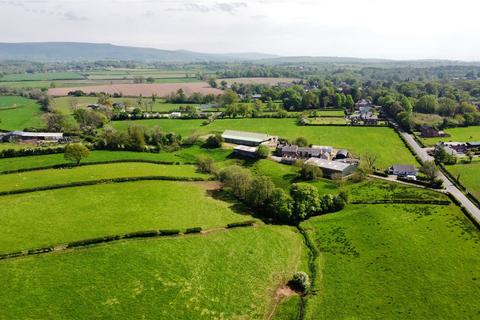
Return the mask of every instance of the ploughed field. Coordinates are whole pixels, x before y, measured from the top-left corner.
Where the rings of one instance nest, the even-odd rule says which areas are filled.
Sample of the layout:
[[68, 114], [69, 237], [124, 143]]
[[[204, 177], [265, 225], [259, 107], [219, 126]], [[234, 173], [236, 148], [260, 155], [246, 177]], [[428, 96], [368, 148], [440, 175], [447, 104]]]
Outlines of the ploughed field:
[[417, 164], [415, 159], [408, 150], [393, 129], [385, 127], [321, 126], [298, 126], [295, 119], [285, 119], [255, 118], [253, 119], [227, 119], [217, 120], [206, 126], [202, 125], [203, 120], [185, 120], [157, 119], [130, 121], [116, 121], [111, 124], [119, 130], [127, 130], [128, 126], [132, 124], [143, 125], [150, 128], [158, 126], [165, 131], [178, 133], [185, 136], [195, 133], [205, 134], [216, 132], [222, 132], [227, 129], [266, 133], [271, 135], [275, 135], [292, 140], [300, 136], [307, 138], [309, 143], [320, 145], [330, 145], [336, 148], [346, 148], [355, 155], [360, 156], [369, 152], [377, 155], [377, 166], [383, 170], [393, 164], [399, 163], [404, 164]]
[[109, 94], [120, 93], [124, 96], [150, 96], [154, 94], [158, 95], [160, 97], [164, 97], [177, 90], [182, 89], [187, 96], [188, 96], [196, 92], [203, 94], [212, 94], [217, 95], [222, 94], [223, 90], [212, 88], [205, 82], [194, 82], [192, 83], [165, 83], [143, 84], [119, 84], [103, 85], [78, 87], [62, 88], [52, 88], [48, 90], [49, 95], [56, 96], [66, 96], [71, 91], [80, 90], [86, 93], [86, 94], [103, 92]]

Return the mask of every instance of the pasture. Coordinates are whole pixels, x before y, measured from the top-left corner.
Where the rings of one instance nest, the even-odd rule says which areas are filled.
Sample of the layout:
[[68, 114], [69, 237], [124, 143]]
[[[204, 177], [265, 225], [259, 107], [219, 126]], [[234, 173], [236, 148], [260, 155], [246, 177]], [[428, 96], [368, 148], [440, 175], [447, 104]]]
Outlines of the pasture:
[[297, 81], [301, 79], [295, 78], [286, 78], [278, 77], [280, 78], [268, 77], [254, 77], [250, 78], [244, 77], [246, 78], [232, 78], [218, 79], [216, 82], [220, 84], [223, 81], [228, 82], [226, 83], [230, 85], [234, 83], [251, 84], [255, 84], [272, 85], [270, 86], [276, 85], [279, 83], [292, 83], [293, 81]]
[[317, 271], [316, 286], [317, 294], [310, 297], [307, 303], [307, 319], [441, 319], [465, 319], [478, 317], [478, 302], [476, 297], [480, 294], [480, 236], [478, 231], [456, 206], [395, 205], [359, 205], [347, 207], [343, 212], [316, 217], [307, 221], [302, 224], [319, 251], [319, 256], [316, 261]]
[[43, 126], [40, 107], [35, 101], [21, 97], [13, 96], [0, 96], [0, 129], [7, 130], [22, 130], [25, 128], [34, 127], [38, 128]]
[[84, 76], [82, 74], [75, 72], [46, 72], [44, 73], [31, 73], [15, 74], [11, 74], [3, 75], [0, 79], [0, 86], [5, 81], [40, 81], [63, 80], [75, 80], [84, 79]]
[[[202, 155], [211, 157], [216, 161], [223, 161], [232, 151], [228, 149], [208, 149], [202, 148], [196, 145], [184, 148], [177, 151], [171, 152], [150, 153], [146, 152], [118, 151], [92, 150], [88, 158], [84, 159], [81, 163], [90, 163], [94, 162], [139, 160], [168, 162], [189, 163], [195, 162], [198, 155]], [[55, 154], [9, 158], [0, 158], [0, 172], [5, 171], [45, 167], [57, 165], [62, 165], [70, 163], [65, 158], [63, 154]], [[12, 148], [12, 145], [17, 147], [22, 145], [5, 143], [0, 145], [6, 145], [6, 148]]]
[[59, 169], [52, 169], [6, 174], [0, 175], [0, 192], [34, 188], [44, 186], [48, 186], [78, 182], [108, 179], [148, 176], [182, 177], [189, 178], [208, 178], [206, 174], [197, 173], [194, 165], [166, 165], [146, 163], [131, 162], [133, 163], [120, 163], [102, 164]]
[[458, 164], [445, 167], [455, 178], [459, 177], [460, 183], [471, 193], [478, 199], [480, 199], [480, 161], [476, 161], [471, 163], [465, 164]]
[[126, 241], [108, 245], [102, 245], [69, 252], [17, 259], [0, 261], [0, 280], [2, 287], [0, 294], [0, 307], [2, 317], [9, 318], [88, 319], [92, 318], [113, 319], [251, 319], [265, 319], [272, 309], [276, 288], [285, 283], [302, 264], [303, 243], [300, 235], [290, 227], [262, 226], [258, 228], [237, 229], [195, 236]]
[[195, 132], [202, 134], [217, 132], [222, 132], [227, 129], [257, 132], [262, 132], [292, 140], [300, 136], [307, 138], [309, 143], [320, 145], [330, 145], [336, 148], [346, 148], [355, 155], [360, 156], [367, 152], [377, 154], [377, 167], [386, 168], [394, 163], [411, 164], [416, 164], [416, 160], [409, 152], [393, 129], [385, 127], [363, 127], [341, 126], [298, 126], [295, 119], [248, 118], [250, 119], [227, 119], [217, 120], [206, 126], [202, 126], [203, 120], [184, 120], [160, 119], [129, 121], [115, 121], [111, 125], [120, 130], [126, 130], [131, 123], [152, 127], [158, 126], [165, 131], [178, 133], [185, 137]]
[[78, 240], [152, 229], [183, 229], [198, 226], [204, 228], [222, 227], [229, 223], [252, 219], [237, 204], [214, 199], [206, 194], [212, 183], [158, 181], [139, 181], [116, 184], [104, 184], [27, 193], [0, 197], [0, 228], [1, 232], [0, 252], [13, 252], [30, 248], [48, 246]]
[[468, 127], [462, 127], [446, 129], [444, 131], [450, 135], [450, 137], [436, 138], [420, 138], [426, 146], [434, 146], [437, 142], [441, 141], [448, 142], [480, 142], [480, 126], [470, 126]]

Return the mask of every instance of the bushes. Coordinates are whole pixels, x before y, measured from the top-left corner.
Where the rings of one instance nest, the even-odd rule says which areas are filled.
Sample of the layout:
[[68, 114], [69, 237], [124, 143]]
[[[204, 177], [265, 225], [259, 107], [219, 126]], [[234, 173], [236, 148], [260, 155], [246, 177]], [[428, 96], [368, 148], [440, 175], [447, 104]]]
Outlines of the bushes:
[[222, 136], [221, 135], [217, 133], [217, 134], [209, 136], [206, 141], [204, 145], [205, 148], [219, 148], [222, 146], [223, 140]]
[[207, 173], [212, 174], [216, 172], [214, 161], [212, 158], [205, 156], [197, 156], [196, 158], [197, 164], [197, 168], [199, 172], [203, 173]]
[[304, 180], [316, 180], [323, 177], [323, 173], [321, 169], [318, 166], [307, 163], [303, 163], [301, 166], [300, 175]]
[[203, 230], [202, 229], [201, 227], [194, 227], [190, 228], [187, 228], [185, 232], [185, 234], [199, 233]]
[[16, 150], [14, 149], [7, 149], [0, 151], [0, 158], [8, 158], [26, 156], [40, 155], [55, 154], [62, 153], [66, 150], [64, 146], [60, 146], [58, 147], [43, 148], [23, 149]]
[[246, 220], [248, 221], [237, 222], [228, 224], [227, 227], [228, 228], [245, 227], [251, 226], [256, 222], [253, 220]]
[[292, 280], [289, 281], [288, 285], [294, 290], [298, 292], [305, 293], [307, 293], [311, 286], [311, 283], [308, 274], [302, 271], [298, 272], [296, 272], [293, 277]]
[[258, 157], [263, 159], [267, 158], [270, 154], [270, 149], [265, 145], [260, 145], [257, 149], [257, 155]]

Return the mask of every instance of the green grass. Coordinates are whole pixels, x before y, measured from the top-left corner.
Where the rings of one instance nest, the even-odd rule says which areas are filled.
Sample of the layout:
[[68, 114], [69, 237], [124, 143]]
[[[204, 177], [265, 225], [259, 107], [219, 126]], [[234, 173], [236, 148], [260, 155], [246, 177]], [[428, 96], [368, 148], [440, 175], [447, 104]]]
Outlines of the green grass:
[[428, 146], [434, 146], [437, 142], [441, 141], [450, 142], [448, 141], [455, 142], [480, 142], [480, 126], [471, 126], [469, 127], [464, 127], [445, 129], [445, 132], [451, 135], [450, 137], [436, 138], [421, 138], [424, 144]]
[[295, 320], [299, 318], [299, 313], [300, 297], [297, 295], [293, 295], [295, 296], [288, 297], [283, 300], [278, 306], [272, 319], [275, 320]]
[[298, 233], [287, 227], [264, 226], [256, 229], [248, 228], [197, 236], [131, 241], [62, 253], [4, 261], [0, 261], [0, 279], [2, 286], [0, 293], [0, 307], [2, 317], [9, 319], [94, 319], [263, 319], [270, 313], [273, 302], [274, 290], [297, 270], [302, 249], [302, 241]]
[[[82, 163], [86, 163], [106, 161], [123, 160], [140, 160], [191, 163], [195, 162], [198, 155], [202, 155], [210, 157], [217, 161], [223, 161], [232, 151], [228, 149], [204, 149], [197, 145], [196, 145], [173, 152], [166, 152], [154, 153], [142, 152], [120, 151], [111, 151], [95, 150], [91, 152], [88, 158], [82, 160]], [[71, 162], [66, 161], [63, 154], [52, 154], [48, 155], [42, 155], [0, 159], [0, 172], [5, 171], [27, 169], [66, 164]], [[13, 148], [19, 148], [23, 145], [5, 143], [0, 146], [5, 145], [6, 149]]]
[[22, 130], [29, 127], [42, 127], [43, 123], [41, 117], [41, 113], [40, 106], [35, 101], [21, 97], [11, 96], [0, 96], [0, 129], [7, 130]]
[[319, 117], [315, 118], [311, 118], [309, 119], [309, 123], [314, 124], [324, 124], [322, 125], [329, 124], [346, 124], [346, 122], [345, 118], [341, 117]]
[[47, 72], [45, 73], [34, 73], [30, 74], [26, 73], [22, 74], [7, 74], [0, 78], [0, 84], [1, 86], [3, 81], [31, 81], [54, 80], [74, 80], [85, 79], [80, 73], [74, 72]]
[[191, 165], [163, 165], [147, 163], [114, 163], [110, 164], [103, 164], [77, 167], [65, 169], [52, 169], [8, 174], [0, 175], [0, 191], [9, 191], [68, 183], [125, 177], [154, 176], [184, 177], [207, 178], [207, 175], [196, 172], [195, 166]]
[[215, 199], [208, 196], [205, 187], [209, 183], [157, 181], [140, 181], [117, 184], [108, 184], [61, 189], [14, 195], [0, 197], [0, 252], [12, 252], [30, 248], [54, 245], [71, 241], [143, 230], [160, 229], [180, 229], [199, 226], [205, 228], [222, 227], [229, 223], [242, 221], [251, 219], [239, 205]]
[[345, 114], [343, 110], [329, 110], [317, 109], [316, 112], [320, 117], [325, 116], [343, 117], [345, 116]]
[[306, 137], [311, 144], [330, 145], [336, 148], [345, 148], [358, 155], [370, 152], [377, 155], [377, 167], [386, 168], [394, 163], [416, 164], [416, 160], [408, 151], [393, 129], [384, 127], [353, 127], [347, 126], [343, 127], [327, 126], [297, 126], [294, 119], [232, 119], [218, 120], [207, 126], [201, 126], [203, 120], [189, 120], [153, 119], [152, 120], [130, 121], [117, 121], [112, 124], [115, 128], [126, 130], [131, 123], [140, 124], [150, 128], [157, 125], [165, 131], [175, 132], [187, 136], [194, 132], [202, 133], [221, 132], [226, 129], [262, 132], [291, 139], [301, 136]]
[[308, 234], [320, 251], [320, 255], [316, 262], [318, 273], [316, 283], [317, 295], [310, 296], [307, 307], [307, 319], [471, 319], [478, 318], [478, 296], [480, 292], [480, 236], [478, 231], [456, 206], [371, 205], [361, 206], [351, 206], [339, 213], [314, 218], [302, 224], [308, 229]]
[[480, 199], [480, 161], [476, 161], [471, 163], [465, 164], [459, 164], [446, 167], [449, 172], [455, 177], [460, 176], [460, 181], [463, 186], [478, 199]]

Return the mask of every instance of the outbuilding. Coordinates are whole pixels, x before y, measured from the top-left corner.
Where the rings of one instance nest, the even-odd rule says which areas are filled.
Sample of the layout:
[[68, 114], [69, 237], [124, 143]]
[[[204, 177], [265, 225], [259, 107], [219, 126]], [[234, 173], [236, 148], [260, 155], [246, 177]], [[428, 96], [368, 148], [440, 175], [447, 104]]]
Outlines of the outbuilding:
[[256, 158], [257, 156], [257, 147], [252, 147], [243, 145], [239, 145], [234, 148], [233, 154], [239, 156], [243, 157]]
[[399, 176], [416, 176], [417, 174], [417, 170], [414, 165], [395, 164], [397, 165], [395, 165], [391, 166], [388, 171], [390, 175], [391, 174]]
[[250, 146], [257, 146], [263, 143], [268, 142], [276, 142], [277, 138], [263, 133], [248, 132], [240, 131], [229, 130], [225, 130], [222, 136], [225, 142], [230, 143], [241, 145]]
[[63, 137], [63, 133], [54, 133], [36, 132], [14, 131], [7, 134], [8, 138], [12, 140], [38, 140], [57, 141], [61, 140]]
[[328, 160], [317, 158], [311, 157], [313, 158], [308, 159], [305, 163], [311, 164], [317, 166], [322, 170], [324, 177], [331, 178], [336, 174], [337, 174], [343, 177], [347, 176], [351, 174], [355, 171], [357, 167], [355, 164], [346, 162]]

